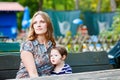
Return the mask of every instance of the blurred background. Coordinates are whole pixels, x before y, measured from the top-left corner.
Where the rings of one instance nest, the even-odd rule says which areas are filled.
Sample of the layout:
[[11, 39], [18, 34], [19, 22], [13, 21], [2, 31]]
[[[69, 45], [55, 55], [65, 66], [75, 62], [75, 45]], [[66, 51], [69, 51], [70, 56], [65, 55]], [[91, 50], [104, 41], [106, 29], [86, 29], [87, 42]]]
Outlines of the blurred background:
[[[41, 10], [47, 12], [51, 18], [54, 28], [54, 33], [57, 44], [65, 46], [69, 53], [70, 52], [80, 52], [93, 50], [92, 51], [100, 50], [104, 50], [109, 51], [115, 44], [119, 39], [120, 29], [120, 22], [119, 24], [120, 18], [120, 0], [72, 0], [32, 0], [28, 1], [20, 0], [0, 0], [0, 41], [5, 42], [18, 42], [20, 43], [24, 41], [27, 35], [31, 19], [31, 18], [36, 11]], [[71, 45], [75, 44], [74, 45], [74, 46]]]

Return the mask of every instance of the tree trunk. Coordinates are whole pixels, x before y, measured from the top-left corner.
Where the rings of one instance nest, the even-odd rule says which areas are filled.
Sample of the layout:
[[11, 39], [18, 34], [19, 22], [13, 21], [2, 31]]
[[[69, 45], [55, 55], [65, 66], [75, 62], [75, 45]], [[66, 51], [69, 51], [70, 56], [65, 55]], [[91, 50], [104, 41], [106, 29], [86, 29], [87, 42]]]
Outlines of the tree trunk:
[[52, 3], [52, 7], [55, 11], [56, 9], [55, 3], [56, 4], [55, 0], [53, 0]]
[[97, 10], [95, 11], [100, 12], [101, 8], [102, 0], [98, 0], [98, 3]]
[[116, 4], [115, 0], [110, 0], [111, 10], [114, 11], [116, 10]]
[[39, 0], [38, 6], [39, 4], [39, 10], [42, 10], [43, 0]]
[[65, 10], [67, 10], [67, 0], [65, 0], [64, 9]]
[[79, 8], [79, 0], [75, 0], [75, 9], [78, 10]]

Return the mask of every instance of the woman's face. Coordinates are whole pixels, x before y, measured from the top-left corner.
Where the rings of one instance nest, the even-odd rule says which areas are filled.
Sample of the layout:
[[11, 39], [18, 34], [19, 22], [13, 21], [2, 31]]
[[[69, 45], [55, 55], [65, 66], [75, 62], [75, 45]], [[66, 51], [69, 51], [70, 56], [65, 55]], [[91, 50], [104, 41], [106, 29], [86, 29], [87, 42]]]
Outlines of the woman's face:
[[41, 15], [38, 15], [34, 18], [33, 23], [33, 27], [35, 31], [35, 33], [39, 35], [40, 34], [45, 34], [47, 31], [47, 23]]
[[60, 52], [54, 49], [52, 49], [50, 55], [50, 60], [53, 65], [55, 65], [60, 64], [63, 60], [61, 54], [59, 53]]

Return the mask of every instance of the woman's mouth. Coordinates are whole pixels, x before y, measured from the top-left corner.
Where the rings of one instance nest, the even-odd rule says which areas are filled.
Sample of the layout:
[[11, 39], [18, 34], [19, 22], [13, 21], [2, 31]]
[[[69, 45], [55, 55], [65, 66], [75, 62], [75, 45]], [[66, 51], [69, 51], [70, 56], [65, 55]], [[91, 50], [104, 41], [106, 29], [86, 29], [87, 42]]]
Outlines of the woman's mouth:
[[38, 30], [42, 30], [42, 28], [37, 28], [39, 29], [35, 29]]

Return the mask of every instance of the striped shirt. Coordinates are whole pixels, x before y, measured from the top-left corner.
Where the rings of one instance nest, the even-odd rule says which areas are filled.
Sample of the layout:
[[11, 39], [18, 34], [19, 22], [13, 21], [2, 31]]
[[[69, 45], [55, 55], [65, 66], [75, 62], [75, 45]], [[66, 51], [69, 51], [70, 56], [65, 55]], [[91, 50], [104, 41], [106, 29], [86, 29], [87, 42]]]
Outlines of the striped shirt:
[[57, 73], [53, 71], [51, 73], [52, 75], [56, 75], [65, 74], [71, 74], [72, 73], [72, 69], [68, 64], [64, 64], [64, 66], [60, 72], [58, 73]]

